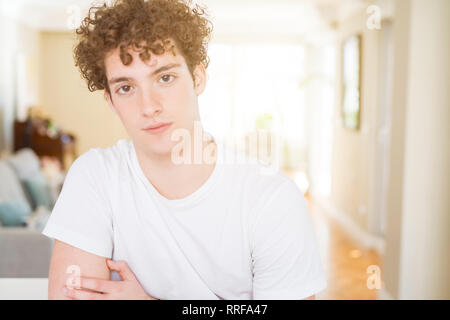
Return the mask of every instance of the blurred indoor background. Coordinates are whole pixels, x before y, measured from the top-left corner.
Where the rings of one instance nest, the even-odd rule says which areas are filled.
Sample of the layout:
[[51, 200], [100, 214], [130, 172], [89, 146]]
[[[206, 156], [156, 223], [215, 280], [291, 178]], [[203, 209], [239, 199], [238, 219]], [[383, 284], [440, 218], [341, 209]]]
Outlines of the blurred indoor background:
[[[450, 85], [450, 0], [204, 0], [195, 2], [207, 5], [214, 26], [213, 37], [209, 47], [210, 63], [206, 90], [200, 97], [200, 110], [204, 128], [220, 139], [244, 141], [257, 130], [265, 130], [275, 137], [276, 165], [296, 181], [307, 199], [328, 281], [328, 288], [317, 295], [317, 299], [450, 299], [450, 293], [450, 147]], [[90, 93], [73, 62], [74, 30], [92, 2], [88, 0], [0, 0], [0, 155], [0, 265], [0, 297], [7, 297], [5, 286], [12, 283], [28, 284], [23, 288], [39, 293], [47, 277], [52, 242], [39, 233], [45, 220], [45, 210], [51, 210], [67, 170], [74, 159], [91, 148], [113, 146], [119, 138], [128, 138], [119, 120], [107, 105], [102, 92]], [[1, 213], [11, 199], [32, 213], [18, 220]]]

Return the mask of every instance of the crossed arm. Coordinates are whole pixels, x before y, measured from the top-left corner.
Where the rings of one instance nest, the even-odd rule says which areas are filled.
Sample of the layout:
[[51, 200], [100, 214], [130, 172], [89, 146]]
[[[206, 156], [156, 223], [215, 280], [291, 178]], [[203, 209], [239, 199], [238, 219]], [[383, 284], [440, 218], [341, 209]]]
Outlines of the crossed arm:
[[[107, 258], [92, 254], [55, 239], [54, 247], [50, 265], [49, 276], [48, 299], [66, 300], [81, 299], [85, 300], [106, 299], [138, 299], [157, 300], [146, 293], [137, 280], [132, 272], [128, 267], [125, 262], [115, 262], [109, 263]], [[116, 270], [120, 275], [123, 281], [110, 281], [110, 270]], [[311, 300], [315, 299], [314, 294], [304, 300]], [[67, 293], [62, 292], [64, 288], [68, 289]], [[77, 274], [80, 278], [76, 278]]]
[[[125, 299], [138, 299], [157, 300], [147, 294], [137, 280], [125, 262], [109, 262], [107, 258], [92, 254], [60, 241], [55, 240], [50, 266], [49, 274], [48, 299], [69, 300], [75, 299], [90, 300], [95, 300], [112, 299], [116, 300]], [[110, 281], [110, 270], [116, 270], [120, 275], [123, 281]], [[66, 292], [62, 291], [67, 288]]]

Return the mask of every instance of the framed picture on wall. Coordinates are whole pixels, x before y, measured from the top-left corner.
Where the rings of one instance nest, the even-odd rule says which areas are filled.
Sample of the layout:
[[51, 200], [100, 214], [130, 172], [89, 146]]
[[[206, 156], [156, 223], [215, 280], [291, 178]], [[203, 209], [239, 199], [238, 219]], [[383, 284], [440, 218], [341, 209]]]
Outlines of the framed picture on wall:
[[361, 100], [361, 34], [357, 34], [349, 37], [343, 42], [342, 51], [342, 90], [343, 88], [342, 97], [342, 110], [343, 126], [351, 129], [358, 130], [360, 126]]

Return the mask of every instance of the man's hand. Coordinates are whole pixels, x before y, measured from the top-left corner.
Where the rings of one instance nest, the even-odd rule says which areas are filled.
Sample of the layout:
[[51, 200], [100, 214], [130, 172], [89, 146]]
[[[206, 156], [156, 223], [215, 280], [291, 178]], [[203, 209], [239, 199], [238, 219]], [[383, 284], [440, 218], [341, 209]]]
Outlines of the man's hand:
[[128, 299], [133, 300], [159, 300], [150, 296], [146, 293], [125, 261], [113, 261], [108, 259], [107, 262], [109, 269], [117, 271], [120, 275], [123, 281], [114, 281], [98, 279], [94, 278], [82, 277], [79, 278], [80, 289], [65, 286], [63, 290], [64, 295], [75, 300], [124, 300]]

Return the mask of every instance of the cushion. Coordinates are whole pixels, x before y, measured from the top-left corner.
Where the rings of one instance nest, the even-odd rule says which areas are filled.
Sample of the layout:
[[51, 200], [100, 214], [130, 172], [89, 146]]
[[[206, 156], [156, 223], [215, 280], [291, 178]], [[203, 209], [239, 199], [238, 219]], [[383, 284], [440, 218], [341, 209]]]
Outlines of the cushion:
[[26, 218], [31, 214], [31, 210], [29, 208], [24, 202], [15, 200], [0, 202], [0, 219], [3, 226], [26, 226], [27, 224]]
[[38, 157], [32, 149], [28, 148], [23, 148], [14, 153], [8, 157], [6, 159], [8, 163], [14, 170], [20, 181], [23, 187], [25, 196], [28, 202], [32, 207], [33, 211], [36, 207], [32, 198], [32, 197], [26, 187], [24, 181], [28, 178], [33, 176], [41, 171], [40, 165], [40, 161]]
[[32, 176], [41, 171], [41, 167], [39, 158], [32, 149], [28, 148], [24, 148], [19, 150], [15, 153], [9, 157], [7, 159], [10, 164], [13, 168], [17, 174], [20, 180], [24, 180]]
[[21, 183], [17, 175], [12, 168], [9, 163], [5, 160], [0, 160], [0, 201], [17, 201], [21, 202], [31, 211], [30, 203], [29, 203]]
[[34, 175], [25, 179], [24, 184], [33, 201], [33, 207], [43, 206], [51, 210], [53, 201], [50, 192], [46, 178], [42, 172], [39, 172]]
[[34, 231], [41, 232], [43, 231], [50, 216], [51, 212], [47, 209], [43, 207], [38, 207], [38, 209], [36, 210], [30, 215], [26, 217], [27, 228]]

